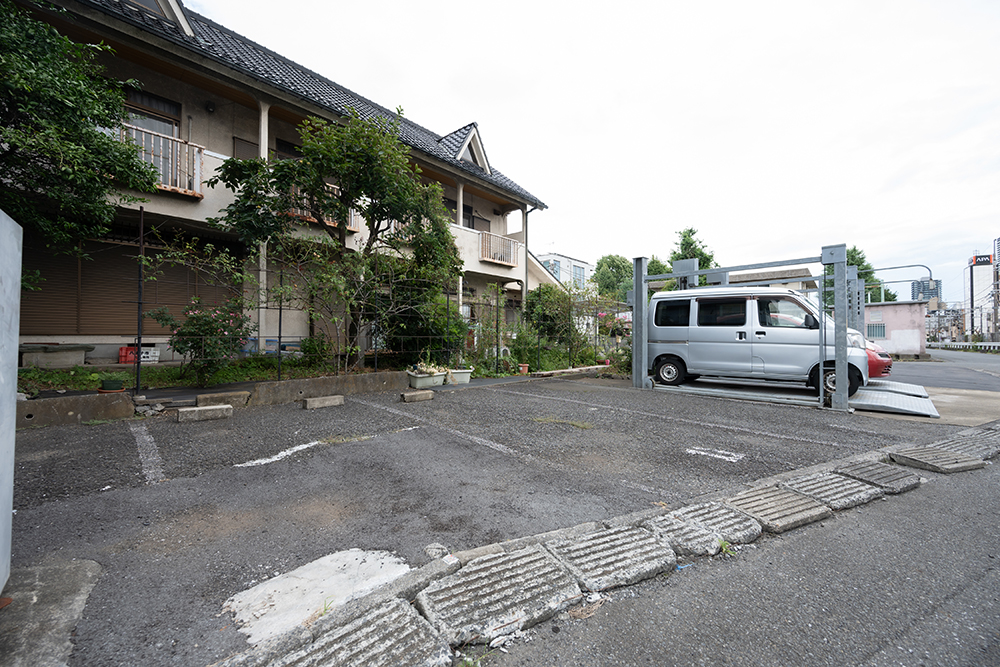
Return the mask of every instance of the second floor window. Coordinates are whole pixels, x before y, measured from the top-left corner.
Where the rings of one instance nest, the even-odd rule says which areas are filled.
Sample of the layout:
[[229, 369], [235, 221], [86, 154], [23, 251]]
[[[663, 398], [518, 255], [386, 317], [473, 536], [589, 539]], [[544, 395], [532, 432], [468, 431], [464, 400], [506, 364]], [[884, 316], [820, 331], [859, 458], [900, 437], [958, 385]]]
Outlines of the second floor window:
[[179, 134], [180, 104], [143, 92], [131, 90], [128, 93], [127, 109], [129, 116], [128, 124], [135, 128], [131, 133], [134, 141], [140, 146], [143, 159], [153, 165], [159, 173], [161, 184], [173, 187], [191, 188], [189, 184], [178, 182], [177, 157], [175, 144]]

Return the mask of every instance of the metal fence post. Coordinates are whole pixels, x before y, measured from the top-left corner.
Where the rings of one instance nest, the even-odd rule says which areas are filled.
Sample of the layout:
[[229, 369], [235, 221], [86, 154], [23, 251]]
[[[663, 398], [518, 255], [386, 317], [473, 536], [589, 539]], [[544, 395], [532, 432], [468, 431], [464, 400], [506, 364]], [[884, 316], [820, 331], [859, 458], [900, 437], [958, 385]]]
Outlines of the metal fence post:
[[[836, 389], [831, 397], [833, 410], [849, 411], [848, 399], [849, 373], [847, 358], [847, 285], [846, 244], [831, 246], [823, 246], [822, 251], [823, 263], [834, 265], [834, 320]], [[819, 376], [819, 383], [823, 382], [823, 370], [821, 366]]]
[[632, 379], [634, 388], [651, 388], [651, 384], [648, 379], [648, 360], [647, 331], [646, 327], [648, 307], [646, 280], [648, 258], [644, 257], [634, 258], [633, 287], [632, 351]]

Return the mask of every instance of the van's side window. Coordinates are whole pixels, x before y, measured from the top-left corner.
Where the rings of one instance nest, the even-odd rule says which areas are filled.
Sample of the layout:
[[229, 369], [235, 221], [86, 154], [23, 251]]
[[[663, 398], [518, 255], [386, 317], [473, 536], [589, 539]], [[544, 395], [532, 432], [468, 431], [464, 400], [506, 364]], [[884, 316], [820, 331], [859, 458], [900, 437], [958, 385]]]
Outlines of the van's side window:
[[661, 301], [657, 303], [654, 318], [654, 322], [655, 326], [663, 327], [678, 326], [689, 326], [690, 319], [690, 300], [686, 299], [681, 300]]
[[761, 326], [768, 327], [803, 328], [808, 328], [805, 321], [808, 312], [800, 305], [791, 299], [783, 298], [773, 298], [757, 297], [759, 322]]
[[746, 307], [747, 301], [744, 297], [737, 299], [723, 299], [699, 300], [698, 309], [698, 326], [743, 326], [746, 322]]

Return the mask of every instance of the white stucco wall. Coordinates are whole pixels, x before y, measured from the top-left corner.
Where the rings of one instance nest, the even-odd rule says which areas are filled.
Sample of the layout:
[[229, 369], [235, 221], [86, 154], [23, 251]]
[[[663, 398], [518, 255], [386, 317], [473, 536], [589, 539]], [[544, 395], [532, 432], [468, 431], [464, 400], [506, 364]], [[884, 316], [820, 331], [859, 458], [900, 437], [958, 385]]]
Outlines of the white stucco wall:
[[5, 213], [0, 210], [0, 591], [4, 587], [10, 574], [11, 551], [14, 455], [15, 447], [16, 399], [20, 297], [20, 282], [22, 243], [22, 229]]
[[926, 320], [925, 315], [927, 303], [921, 300], [920, 302], [889, 302], [868, 304], [865, 309], [865, 317], [866, 325], [870, 323], [881, 323], [885, 325], [885, 339], [871, 338], [891, 354], [913, 355], [926, 353]]

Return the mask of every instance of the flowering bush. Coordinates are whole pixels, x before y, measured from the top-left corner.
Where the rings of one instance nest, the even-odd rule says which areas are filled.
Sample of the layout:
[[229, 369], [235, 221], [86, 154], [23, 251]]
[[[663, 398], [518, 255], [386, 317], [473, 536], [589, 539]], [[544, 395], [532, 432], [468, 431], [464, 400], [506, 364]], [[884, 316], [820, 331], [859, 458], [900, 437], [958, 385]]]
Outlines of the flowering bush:
[[256, 327], [252, 324], [239, 299], [233, 299], [221, 305], [203, 306], [199, 297], [194, 297], [190, 305], [185, 309], [183, 321], [177, 319], [164, 307], [148, 312], [148, 316], [171, 331], [169, 342], [172, 348], [189, 359], [190, 366], [195, 370], [198, 386], [206, 386], [212, 375], [238, 357]]
[[611, 313], [600, 312], [598, 315], [599, 330], [601, 334], [615, 336], [625, 336], [628, 329], [628, 322], [623, 318]]

